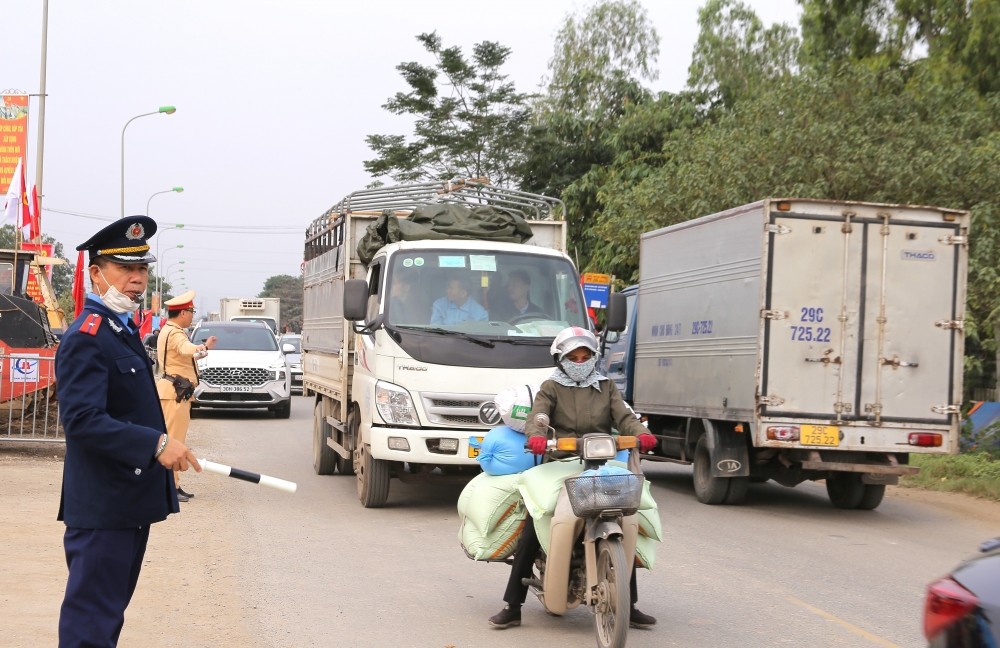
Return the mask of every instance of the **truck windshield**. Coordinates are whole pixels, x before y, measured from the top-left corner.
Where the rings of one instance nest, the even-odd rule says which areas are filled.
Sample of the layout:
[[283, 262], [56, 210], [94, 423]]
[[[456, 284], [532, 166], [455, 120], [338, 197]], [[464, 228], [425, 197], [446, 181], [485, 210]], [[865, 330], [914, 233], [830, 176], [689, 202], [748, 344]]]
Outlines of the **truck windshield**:
[[212, 336], [217, 336], [216, 350], [269, 351], [277, 351], [277, 344], [272, 332], [260, 325], [254, 325], [232, 326], [219, 325], [199, 327], [194, 336], [193, 343], [200, 344]]
[[394, 254], [386, 285], [388, 289], [385, 310], [389, 325], [403, 330], [461, 334], [499, 343], [541, 343], [541, 339], [551, 338], [568, 326], [588, 327], [578, 277], [571, 264], [564, 258], [532, 254], [465, 250], [416, 250]]

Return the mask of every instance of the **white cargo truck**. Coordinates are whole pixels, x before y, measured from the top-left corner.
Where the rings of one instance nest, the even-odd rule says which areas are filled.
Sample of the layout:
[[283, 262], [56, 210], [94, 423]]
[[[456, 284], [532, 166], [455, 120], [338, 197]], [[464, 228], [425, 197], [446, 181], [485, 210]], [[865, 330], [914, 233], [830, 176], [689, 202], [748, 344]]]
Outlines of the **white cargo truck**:
[[280, 322], [280, 298], [264, 298], [256, 297], [254, 298], [224, 298], [220, 300], [219, 320], [226, 321], [261, 322], [267, 325], [277, 335]]
[[[387, 500], [391, 476], [407, 481], [467, 479], [480, 471], [469, 438], [482, 437], [501, 420], [492, 398], [509, 386], [542, 382], [554, 370], [549, 348], [556, 333], [569, 325], [588, 326], [579, 277], [565, 250], [566, 232], [563, 204], [557, 200], [469, 181], [396, 186], [353, 192], [310, 226], [305, 244], [304, 313], [301, 343], [304, 391], [315, 396], [314, 429], [314, 469], [320, 474], [356, 475], [359, 498], [364, 507], [381, 507]], [[366, 267], [357, 256], [358, 242], [384, 209], [403, 219], [419, 206], [439, 204], [494, 205], [526, 218], [533, 237], [521, 244], [442, 236], [436, 240], [400, 241], [383, 246]], [[351, 294], [364, 322], [349, 322]], [[468, 311], [470, 318], [459, 317], [458, 309]], [[522, 307], [511, 310], [518, 296]]]
[[624, 363], [631, 365], [633, 407], [649, 418], [649, 426], [660, 442], [650, 458], [692, 464], [697, 498], [709, 504], [742, 502], [749, 482], [773, 480], [787, 486], [823, 478], [832, 503], [841, 508], [874, 509], [881, 501], [886, 485], [918, 470], [907, 465], [910, 453], [954, 453], [958, 451], [962, 391], [968, 212], [940, 208], [814, 200], [782, 199], [759, 202], [644, 234], [641, 239], [640, 278], [630, 338], [634, 345]]

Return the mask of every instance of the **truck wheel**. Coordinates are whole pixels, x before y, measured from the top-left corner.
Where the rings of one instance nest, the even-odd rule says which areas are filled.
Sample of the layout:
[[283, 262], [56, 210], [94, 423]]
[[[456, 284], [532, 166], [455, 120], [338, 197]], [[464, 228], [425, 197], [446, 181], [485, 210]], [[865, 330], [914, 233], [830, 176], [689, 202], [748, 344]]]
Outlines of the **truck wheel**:
[[881, 504], [885, 493], [885, 485], [864, 484], [864, 494], [857, 508], [861, 510], [873, 510]]
[[316, 403], [314, 410], [313, 453], [314, 470], [319, 475], [326, 475], [333, 474], [336, 465], [335, 458], [339, 456], [328, 445], [326, 441], [330, 436], [330, 427], [323, 416], [322, 411], [322, 403]]
[[280, 404], [273, 410], [276, 418], [281, 419], [286, 419], [290, 418], [291, 408], [291, 399], [290, 399]]
[[750, 477], [733, 477], [728, 479], [729, 485], [726, 496], [723, 503], [727, 505], [741, 505], [745, 499], [747, 492]]
[[356, 464], [358, 493], [359, 499], [365, 508], [380, 508], [385, 505], [388, 496], [390, 476], [390, 462], [373, 458], [370, 453], [370, 447], [362, 443], [358, 443], [359, 448], [356, 452], [358, 459]]
[[712, 477], [711, 472], [711, 459], [706, 435], [702, 435], [697, 442], [693, 464], [693, 480], [696, 497], [701, 503], [715, 505], [722, 503], [726, 497], [729, 487], [730, 478]]
[[861, 503], [865, 494], [865, 486], [862, 482], [862, 477], [860, 473], [835, 473], [826, 479], [826, 487], [830, 501], [835, 507], [843, 509], [856, 509]]
[[[346, 424], [347, 433], [338, 433], [337, 436], [338, 443], [346, 449], [351, 448], [347, 438], [358, 439], [357, 431], [358, 417], [352, 409], [352, 413], [348, 417]], [[353, 451], [350, 456], [345, 459], [337, 453], [336, 461], [338, 472], [342, 475], [349, 476], [355, 474], [355, 469]]]

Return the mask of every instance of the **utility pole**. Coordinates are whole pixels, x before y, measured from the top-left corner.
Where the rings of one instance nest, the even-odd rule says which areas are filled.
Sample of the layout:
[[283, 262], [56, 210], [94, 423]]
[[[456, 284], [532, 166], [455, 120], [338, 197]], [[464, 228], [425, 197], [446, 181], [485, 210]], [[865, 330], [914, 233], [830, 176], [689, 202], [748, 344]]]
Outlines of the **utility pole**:
[[[41, 51], [41, 61], [39, 91], [39, 106], [37, 134], [35, 186], [38, 196], [38, 203], [37, 208], [39, 213], [36, 215], [40, 223], [41, 215], [41, 208], [43, 200], [43, 159], [46, 91], [47, 43], [48, 0], [43, 0], [43, 17]], [[41, 243], [41, 232], [35, 242]]]

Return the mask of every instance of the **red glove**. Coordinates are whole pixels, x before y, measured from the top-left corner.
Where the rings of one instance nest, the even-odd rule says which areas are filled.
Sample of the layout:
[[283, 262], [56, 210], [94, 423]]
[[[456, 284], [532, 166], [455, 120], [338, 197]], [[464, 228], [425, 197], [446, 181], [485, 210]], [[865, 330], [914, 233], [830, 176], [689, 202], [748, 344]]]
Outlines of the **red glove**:
[[536, 455], [543, 455], [545, 452], [547, 444], [547, 438], [540, 436], [535, 436], [528, 439], [527, 443], [532, 453]]
[[637, 436], [638, 440], [640, 452], [645, 453], [653, 449], [657, 445], [657, 441], [655, 437], [648, 433], [644, 433]]

